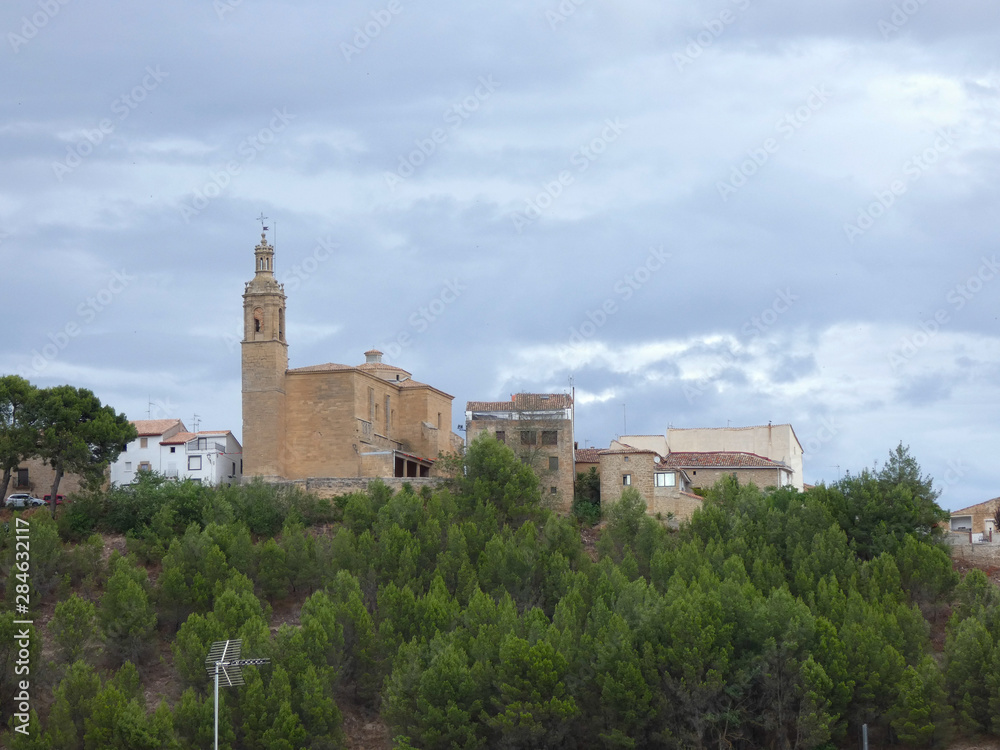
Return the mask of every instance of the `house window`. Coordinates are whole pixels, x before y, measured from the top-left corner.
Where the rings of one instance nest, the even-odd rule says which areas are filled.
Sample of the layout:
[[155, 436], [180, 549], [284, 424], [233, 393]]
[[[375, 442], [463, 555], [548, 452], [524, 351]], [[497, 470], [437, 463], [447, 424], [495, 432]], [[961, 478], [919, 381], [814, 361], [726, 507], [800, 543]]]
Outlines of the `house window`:
[[207, 438], [197, 438], [197, 450], [207, 450]]
[[29, 487], [29, 470], [26, 468], [17, 468], [17, 487], [20, 488]]
[[496, 430], [496, 438], [498, 442], [505, 443], [506, 439], [506, 435], [504, 430]]
[[553, 495], [557, 494], [557, 489], [555, 486], [551, 486], [550, 489], [550, 494]]
[[236, 466], [235, 462], [231, 462], [232, 464], [232, 475], [235, 476], [236, 472]]
[[558, 470], [559, 466], [559, 461], [558, 457], [554, 456], [550, 456], [548, 460], [549, 462], [549, 470], [554, 471]]
[[188, 470], [201, 470], [202, 466], [202, 457], [199, 455], [188, 456]]
[[631, 474], [625, 474], [622, 476], [622, 480], [623, 486], [631, 486]]
[[630, 457], [628, 456], [624, 456], [624, 462], [628, 462], [630, 461]]
[[170, 449], [170, 453], [176, 453], [176, 446], [171, 446]]
[[139, 462], [138, 469], [139, 472], [145, 471], [147, 472], [152, 471], [151, 464], [150, 462], [144, 462]]
[[520, 435], [520, 439], [521, 445], [525, 445], [532, 446], [537, 444], [537, 433], [534, 431], [521, 431]]
[[440, 430], [442, 427], [442, 413], [438, 412], [440, 413], [437, 413], [437, 428]]
[[373, 387], [368, 389], [369, 412], [369, 416], [368, 421], [374, 423], [375, 407], [375, 396]]
[[144, 449], [148, 447], [148, 438], [142, 437], [144, 438], [140, 438], [140, 448]]
[[130, 462], [125, 462], [124, 466], [124, 470], [127, 474], [128, 473], [132, 471], [132, 463]]
[[672, 472], [658, 472], [654, 474], [655, 484], [656, 487], [672, 487], [676, 485], [676, 475]]
[[551, 430], [542, 431], [542, 446], [555, 446], [558, 444], [557, 431]]

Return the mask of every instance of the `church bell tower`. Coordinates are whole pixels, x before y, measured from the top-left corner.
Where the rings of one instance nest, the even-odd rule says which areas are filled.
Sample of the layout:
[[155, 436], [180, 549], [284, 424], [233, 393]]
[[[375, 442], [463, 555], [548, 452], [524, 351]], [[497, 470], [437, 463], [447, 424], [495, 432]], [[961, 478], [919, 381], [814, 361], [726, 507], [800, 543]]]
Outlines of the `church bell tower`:
[[246, 285], [244, 296], [244, 337], [242, 343], [243, 475], [248, 476], [284, 477], [285, 410], [285, 374], [288, 368], [287, 343], [285, 337], [285, 316], [286, 298], [283, 287], [274, 277], [274, 247], [268, 243], [265, 226], [255, 250], [255, 276]]

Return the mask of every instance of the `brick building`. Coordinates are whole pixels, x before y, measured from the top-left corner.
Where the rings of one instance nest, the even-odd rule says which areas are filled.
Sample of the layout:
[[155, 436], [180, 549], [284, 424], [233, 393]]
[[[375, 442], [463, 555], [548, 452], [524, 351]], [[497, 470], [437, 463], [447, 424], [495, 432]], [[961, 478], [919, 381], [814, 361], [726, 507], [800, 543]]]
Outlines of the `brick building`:
[[469, 401], [466, 408], [466, 434], [470, 442], [482, 432], [487, 432], [510, 447], [524, 463], [530, 465], [539, 477], [543, 496], [559, 511], [569, 513], [573, 502], [575, 473], [574, 460], [574, 410], [573, 397], [567, 394], [537, 394], [521, 393], [512, 395], [510, 401], [491, 402]]
[[288, 480], [330, 477], [430, 477], [438, 454], [458, 451], [463, 441], [451, 431], [453, 396], [424, 383], [413, 380], [410, 372], [381, 362], [382, 353], [374, 350], [365, 353], [366, 361], [356, 366], [332, 363], [289, 369], [285, 323], [286, 297], [274, 274], [274, 250], [263, 233], [255, 251], [255, 275], [244, 292], [244, 338], [242, 342], [243, 442], [243, 475]]

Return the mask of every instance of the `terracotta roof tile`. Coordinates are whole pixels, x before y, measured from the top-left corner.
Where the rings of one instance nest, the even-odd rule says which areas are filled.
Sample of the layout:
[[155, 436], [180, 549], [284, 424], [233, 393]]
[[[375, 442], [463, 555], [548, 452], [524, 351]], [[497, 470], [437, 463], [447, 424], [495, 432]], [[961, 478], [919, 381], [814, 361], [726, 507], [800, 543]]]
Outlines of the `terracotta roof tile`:
[[131, 420], [140, 437], [159, 436], [181, 423], [181, 420], [175, 418], [173, 419], [145, 420]]
[[583, 449], [576, 449], [575, 454], [575, 461], [579, 463], [598, 463], [601, 449], [593, 448], [587, 448]]
[[728, 451], [726, 452], [672, 452], [665, 458], [668, 466], [680, 468], [789, 468], [783, 464], [753, 453]]
[[569, 408], [573, 405], [573, 398], [568, 394], [540, 394], [521, 393], [513, 394], [510, 401], [473, 401], [467, 402], [466, 411], [540, 411], [559, 410]]

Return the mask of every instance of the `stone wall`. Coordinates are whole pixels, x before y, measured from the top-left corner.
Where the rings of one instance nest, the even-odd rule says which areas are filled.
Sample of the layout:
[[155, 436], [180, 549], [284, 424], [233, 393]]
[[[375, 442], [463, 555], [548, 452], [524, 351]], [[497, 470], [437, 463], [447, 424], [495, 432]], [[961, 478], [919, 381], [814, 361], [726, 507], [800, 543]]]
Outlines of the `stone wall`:
[[[19, 468], [26, 469], [28, 474], [27, 483], [22, 486], [18, 486], [18, 470], [12, 471], [10, 481], [2, 498], [6, 499], [10, 494], [21, 493], [27, 493], [40, 498], [47, 494], [50, 494], [55, 476], [55, 471], [46, 463], [40, 459], [35, 458], [19, 463]], [[57, 494], [68, 495], [79, 492], [82, 486], [82, 479], [76, 474], [67, 474], [62, 477]]]
[[771, 486], [780, 486], [783, 476], [787, 482], [789, 474], [783, 470], [768, 468], [707, 468], [701, 467], [696, 469], [690, 468], [685, 469], [691, 480], [691, 487], [709, 489], [721, 478], [735, 474], [740, 484], [745, 485], [752, 483], [762, 489]]
[[332, 498], [358, 492], [367, 491], [369, 484], [374, 481], [381, 481], [395, 492], [402, 489], [403, 484], [408, 483], [416, 493], [426, 486], [433, 490], [443, 485], [447, 480], [439, 477], [419, 478], [396, 478], [390, 477], [377, 479], [361, 477], [351, 478], [314, 478], [291, 480], [277, 480], [265, 479], [268, 483], [288, 487], [293, 486], [322, 498]]

